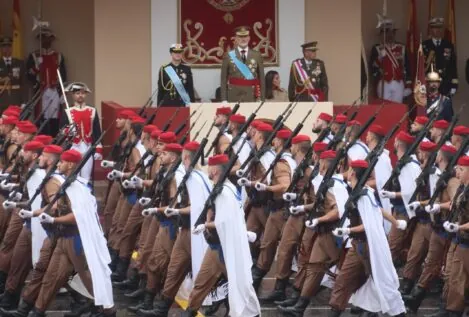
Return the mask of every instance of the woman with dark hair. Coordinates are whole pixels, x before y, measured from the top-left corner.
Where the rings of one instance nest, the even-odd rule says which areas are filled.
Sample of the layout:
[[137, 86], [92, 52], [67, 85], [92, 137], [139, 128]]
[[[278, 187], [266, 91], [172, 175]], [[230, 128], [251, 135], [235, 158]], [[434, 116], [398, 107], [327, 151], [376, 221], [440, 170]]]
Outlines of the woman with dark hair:
[[288, 96], [287, 91], [281, 88], [280, 85], [280, 78], [278, 72], [272, 70], [268, 72], [267, 73], [265, 77], [266, 87], [266, 101], [281, 102], [288, 102]]

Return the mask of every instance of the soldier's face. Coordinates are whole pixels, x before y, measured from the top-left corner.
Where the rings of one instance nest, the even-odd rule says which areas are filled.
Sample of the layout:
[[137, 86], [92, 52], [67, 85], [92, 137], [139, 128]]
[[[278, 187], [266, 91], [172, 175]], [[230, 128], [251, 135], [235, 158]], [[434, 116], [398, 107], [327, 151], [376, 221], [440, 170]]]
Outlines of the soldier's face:
[[186, 171], [188, 170], [191, 163], [191, 157], [188, 151], [184, 150], [182, 156], [182, 162]]
[[442, 38], [443, 34], [443, 28], [441, 27], [433, 27], [429, 29], [431, 30], [430, 31], [431, 37], [439, 39]]
[[125, 120], [121, 118], [117, 118], [116, 121], [116, 127], [117, 129], [121, 129], [123, 128], [125, 124]]
[[462, 137], [459, 135], [455, 135], [453, 134], [451, 138], [451, 143], [458, 149], [459, 149], [462, 143]]
[[26, 133], [20, 132], [18, 131], [17, 135], [16, 136], [16, 143], [21, 145], [25, 143], [30, 137], [30, 135], [28, 134], [24, 134]]
[[433, 141], [441, 135], [440, 129], [432, 128], [430, 130], [430, 136]]
[[219, 115], [221, 114], [217, 115], [216, 115], [214, 119], [215, 121], [215, 125], [216, 127], [220, 127], [222, 125], [226, 122], [227, 118], [225, 115]]
[[320, 133], [321, 131], [327, 124], [324, 120], [320, 119], [316, 119], [313, 124], [312, 131], [314, 133]]
[[41, 42], [41, 46], [46, 49], [49, 49], [51, 46], [52, 45], [53, 39], [52, 37], [44, 36], [43, 35]]
[[1, 48], [2, 56], [6, 57], [10, 57], [12, 53], [12, 47], [10, 46], [1, 46]]
[[250, 40], [250, 36], [236, 36], [236, 41], [237, 45], [241, 47], [242, 48], [246, 48], [248, 45]]
[[58, 170], [60, 174], [65, 174], [71, 170], [74, 166], [74, 163], [61, 160], [58, 164]]
[[73, 100], [78, 103], [80, 103], [80, 104], [84, 102], [87, 94], [84, 90], [80, 90], [73, 93]]
[[291, 149], [291, 153], [293, 156], [297, 156], [296, 155], [299, 151], [299, 145], [297, 144], [292, 144]]
[[456, 174], [459, 179], [461, 182], [462, 183], [466, 185], [469, 183], [469, 167], [467, 166], [460, 166], [458, 165], [456, 169]]
[[303, 54], [305, 59], [310, 60], [315, 59], [317, 54], [315, 53], [317, 52], [309, 49], [305, 49], [307, 50], [303, 50]]
[[173, 61], [180, 62], [182, 59], [182, 53], [173, 53], [175, 52], [171, 53], [171, 57]]
[[165, 143], [158, 141], [157, 145], [156, 146], [156, 153], [158, 154], [162, 154], [163, 149], [165, 145]]
[[410, 129], [411, 134], [414, 134], [418, 132], [422, 129], [422, 126], [418, 123], [414, 121], [415, 122], [412, 122]]
[[438, 81], [431, 81], [433, 82], [428, 82], [429, 90], [429, 91], [433, 93], [437, 92], [440, 86], [440, 82]]
[[333, 134], [337, 134], [340, 129], [340, 124], [334, 123], [332, 123], [331, 128], [331, 132], [332, 130]]

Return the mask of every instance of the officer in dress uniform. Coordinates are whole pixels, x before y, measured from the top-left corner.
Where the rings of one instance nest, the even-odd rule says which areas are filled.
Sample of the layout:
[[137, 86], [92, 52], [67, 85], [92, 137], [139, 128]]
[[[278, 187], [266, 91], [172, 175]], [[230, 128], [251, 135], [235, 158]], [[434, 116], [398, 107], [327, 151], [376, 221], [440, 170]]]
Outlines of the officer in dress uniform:
[[318, 42], [314, 41], [301, 45], [303, 52], [303, 58], [301, 58], [294, 60], [291, 66], [288, 90], [289, 100], [293, 102], [296, 98], [299, 101], [328, 101], [328, 80], [324, 62], [316, 57], [317, 46]]
[[36, 38], [41, 41], [41, 50], [36, 50], [29, 54], [26, 62], [27, 74], [28, 79], [33, 86], [34, 91], [41, 90], [42, 94], [41, 100], [36, 107], [36, 115], [40, 115], [39, 114], [43, 108], [47, 107], [42, 120], [50, 119], [43, 132], [54, 137], [58, 132], [59, 124], [59, 113], [60, 105], [62, 101], [59, 86], [57, 71], [59, 69], [63, 82], [67, 81], [67, 75], [63, 55], [51, 48], [52, 44], [56, 37], [50, 28], [41, 28], [40, 32], [36, 33]]
[[11, 56], [12, 52], [12, 39], [9, 37], [5, 37], [0, 40], [1, 55], [3, 56], [0, 60], [0, 112], [2, 112], [10, 105], [20, 105], [23, 101], [23, 91], [22, 86], [24, 69], [23, 62], [20, 60]]
[[437, 120], [443, 119], [449, 122], [452, 120], [453, 112], [452, 104], [452, 100], [441, 92], [441, 86], [442, 80], [438, 72], [433, 71], [433, 66], [431, 66], [431, 72], [428, 73], [426, 77], [427, 87], [427, 101], [426, 112], [429, 117], [435, 110], [436, 112], [438, 108], [441, 109], [439, 114]]
[[423, 42], [422, 44], [425, 57], [425, 62], [426, 72], [428, 73], [432, 71], [431, 66], [432, 65], [441, 78], [440, 92], [444, 95], [450, 97], [455, 94], [458, 88], [457, 62], [454, 44], [443, 38], [444, 32], [444, 19], [440, 17], [433, 17], [429, 22], [431, 38]]
[[265, 80], [263, 62], [262, 56], [259, 52], [249, 48], [249, 43], [250, 39], [249, 32], [249, 27], [242, 26], [235, 29], [235, 33], [236, 47], [225, 56], [222, 63], [221, 74], [221, 99], [226, 102], [252, 102], [265, 99]]
[[162, 66], [159, 73], [158, 88], [158, 97], [157, 99], [158, 105], [167, 106], [188, 106], [190, 103], [195, 101], [194, 93], [193, 80], [191, 69], [189, 66], [182, 64], [182, 60], [183, 46], [180, 44], [172, 44], [169, 50], [171, 57], [171, 62]]
[[[380, 29], [380, 35], [384, 43], [376, 44], [372, 49], [370, 60], [373, 78], [377, 93], [376, 95], [381, 98], [399, 103], [403, 103], [403, 98], [409, 96], [412, 92], [411, 88], [412, 82], [410, 78], [409, 65], [405, 46], [401, 43], [395, 42], [396, 29], [393, 20], [386, 18], [378, 26]], [[382, 87], [384, 79], [384, 88]]]

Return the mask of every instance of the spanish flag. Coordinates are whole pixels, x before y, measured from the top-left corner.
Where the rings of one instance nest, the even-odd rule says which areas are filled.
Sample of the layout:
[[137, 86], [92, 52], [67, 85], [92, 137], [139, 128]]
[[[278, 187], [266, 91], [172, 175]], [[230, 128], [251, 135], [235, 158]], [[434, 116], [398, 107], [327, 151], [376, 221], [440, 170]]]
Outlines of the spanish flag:
[[456, 47], [456, 35], [455, 14], [455, 4], [454, 0], [448, 0], [447, 17], [447, 26], [445, 32], [445, 39], [449, 41]]
[[19, 0], [14, 0], [13, 5], [13, 17], [12, 21], [13, 37], [12, 53], [12, 57], [20, 59], [23, 59], [23, 53], [22, 32], [21, 28], [20, 9], [20, 5]]

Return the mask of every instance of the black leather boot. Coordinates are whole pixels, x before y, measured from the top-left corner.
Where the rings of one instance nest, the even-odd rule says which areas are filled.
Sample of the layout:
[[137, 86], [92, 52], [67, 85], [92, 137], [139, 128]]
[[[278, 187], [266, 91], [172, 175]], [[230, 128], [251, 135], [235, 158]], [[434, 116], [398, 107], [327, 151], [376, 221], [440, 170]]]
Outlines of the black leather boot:
[[32, 314], [31, 312], [30, 317], [45, 317], [45, 312], [40, 312], [35, 309], [33, 309]]
[[341, 311], [331, 308], [332, 309], [328, 311], [328, 315], [326, 316], [331, 317], [339, 317], [341, 315], [342, 311]]
[[301, 291], [295, 288], [293, 288], [292, 294], [284, 300], [282, 301], [274, 301], [274, 305], [275, 304], [279, 306], [286, 307], [295, 305], [299, 298], [301, 293]]
[[168, 313], [174, 301], [173, 299], [167, 298], [163, 296], [161, 300], [157, 302], [154, 306], [153, 312], [155, 317], [167, 317], [168, 315]]
[[403, 295], [402, 297], [406, 305], [408, 311], [414, 313], [416, 313], [426, 295], [426, 290], [422, 288], [417, 286], [418, 287], [414, 288], [410, 295]]
[[33, 304], [29, 304], [21, 300], [17, 309], [15, 310], [7, 310], [3, 308], [0, 308], [0, 316], [9, 317], [27, 317], [29, 313], [32, 309], [34, 306]]
[[187, 308], [186, 310], [181, 313], [181, 317], [193, 317], [197, 316], [198, 311], [196, 310], [192, 310], [194, 309]]
[[402, 295], [409, 295], [412, 290], [414, 283], [415, 282], [409, 279], [404, 278], [402, 282], [401, 288], [399, 290]]
[[269, 294], [266, 296], [259, 297], [259, 301], [262, 303], [270, 303], [276, 301], [280, 301], [285, 300], [286, 296], [286, 295], [285, 291], [288, 283], [288, 279], [282, 279], [284, 280], [276, 279], [274, 290], [274, 291]]
[[153, 307], [153, 301], [156, 293], [145, 290], [144, 289], [144, 294], [143, 298], [137, 305], [131, 306], [128, 307], [127, 310], [136, 313], [140, 310], [151, 310]]
[[143, 299], [146, 287], [146, 283], [147, 279], [146, 280], [146, 275], [141, 275], [140, 278], [139, 287], [134, 291], [127, 293], [124, 294], [125, 297], [132, 299], [138, 300]]
[[279, 307], [279, 310], [284, 313], [294, 317], [302, 317], [306, 309], [309, 304], [309, 298], [303, 297], [299, 297], [299, 298], [295, 305], [294, 306], [284, 307]]
[[143, 301], [143, 307], [137, 310], [136, 314], [139, 316], [146, 317], [150, 317], [155, 316], [153, 309], [153, 304], [155, 296], [155, 292], [147, 291], [145, 291], [145, 293]]
[[7, 310], [11, 310], [17, 308], [19, 301], [20, 297], [19, 293], [14, 293], [7, 291], [6, 290], [3, 294], [3, 295], [0, 302], [0, 308], [3, 308]]
[[133, 290], [131, 291], [138, 289], [140, 280], [140, 276], [137, 269], [134, 268], [130, 270], [129, 277], [126, 279], [122, 281], [118, 282], [112, 282], [113, 286], [119, 289], [126, 290]]
[[5, 289], [5, 286], [7, 278], [7, 273], [6, 273], [2, 271], [0, 271], [0, 293], [3, 293]]
[[440, 298], [439, 306], [439, 310], [436, 312], [432, 314], [428, 315], [423, 315], [426, 317], [447, 317], [448, 315], [448, 313], [446, 309], [446, 300], [442, 298]]
[[207, 316], [215, 316], [215, 315], [223, 303], [225, 306], [226, 310], [226, 314], [228, 314], [229, 310], [229, 303], [228, 298], [226, 298], [224, 299], [211, 304], [213, 305], [207, 307], [204, 312], [204, 315]]
[[252, 272], [253, 286], [256, 292], [257, 292], [264, 277], [267, 273], [267, 272], [262, 270], [255, 265], [252, 268]]
[[350, 309], [350, 313], [353, 315], [359, 315], [365, 311], [362, 308], [355, 306], [352, 305]]
[[111, 274], [111, 280], [114, 282], [120, 282], [126, 279], [127, 273], [128, 268], [130, 264], [130, 258], [118, 258], [117, 262], [117, 266], [115, 272]]
[[119, 257], [119, 255], [117, 251], [111, 248], [109, 248], [109, 251], [111, 259], [111, 264], [110, 262], [109, 267], [113, 273], [116, 269], [117, 264]]
[[448, 311], [447, 309], [448, 317], [462, 317], [463, 313], [465, 312], [463, 311]]

